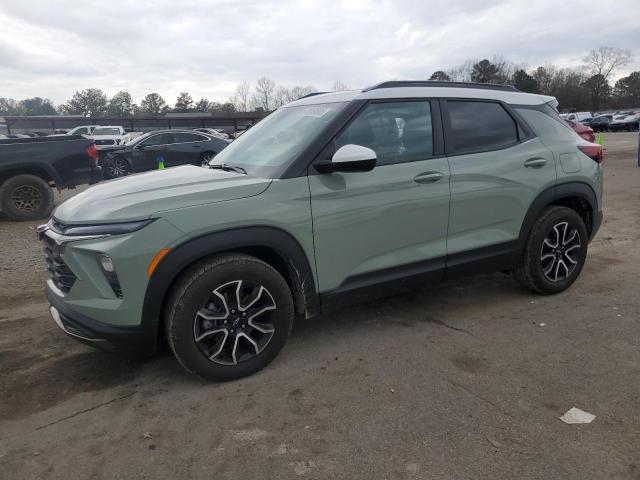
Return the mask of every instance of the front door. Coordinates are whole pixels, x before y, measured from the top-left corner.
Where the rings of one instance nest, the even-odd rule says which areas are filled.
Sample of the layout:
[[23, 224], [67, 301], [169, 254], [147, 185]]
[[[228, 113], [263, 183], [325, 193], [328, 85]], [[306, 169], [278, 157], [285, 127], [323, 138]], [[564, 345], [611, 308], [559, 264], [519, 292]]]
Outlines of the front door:
[[357, 144], [373, 149], [377, 155], [377, 165], [371, 172], [319, 174], [310, 166], [309, 177], [319, 291], [339, 293], [386, 281], [394, 283], [394, 279], [427, 272], [441, 276], [446, 252], [446, 239], [449, 209], [449, 170], [446, 158], [434, 154], [434, 145], [442, 143], [434, 140], [433, 122], [439, 122], [439, 115], [432, 115], [432, 102], [425, 100], [413, 101], [390, 101], [370, 103], [331, 144], [320, 156], [319, 160], [326, 160], [343, 144]]
[[168, 150], [169, 146], [172, 142], [172, 133], [159, 133], [149, 137], [135, 147], [133, 151], [133, 164], [134, 170], [139, 171], [151, 170], [158, 168], [158, 159], [161, 155], [164, 159], [165, 165], [170, 161], [168, 157]]

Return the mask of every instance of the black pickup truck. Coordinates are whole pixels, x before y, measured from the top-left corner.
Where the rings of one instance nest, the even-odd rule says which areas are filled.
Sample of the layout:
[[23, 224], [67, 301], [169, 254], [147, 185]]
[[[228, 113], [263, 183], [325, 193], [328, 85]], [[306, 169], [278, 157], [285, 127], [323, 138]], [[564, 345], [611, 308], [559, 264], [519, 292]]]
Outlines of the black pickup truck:
[[101, 177], [101, 169], [98, 165], [98, 154], [93, 140], [79, 135], [31, 138], [9, 139], [0, 140], [0, 208], [4, 214], [12, 220], [21, 221], [45, 218], [50, 214], [54, 203], [53, 187], [59, 189], [72, 188], [78, 185], [98, 182]]

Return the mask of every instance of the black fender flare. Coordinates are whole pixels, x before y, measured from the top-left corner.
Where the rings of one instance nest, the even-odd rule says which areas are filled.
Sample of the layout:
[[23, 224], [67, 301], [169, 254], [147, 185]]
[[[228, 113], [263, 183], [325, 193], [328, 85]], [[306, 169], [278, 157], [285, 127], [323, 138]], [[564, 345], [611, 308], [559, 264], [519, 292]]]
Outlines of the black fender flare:
[[[598, 211], [598, 204], [595, 192], [589, 184], [581, 182], [567, 182], [556, 185], [545, 190], [538, 195], [531, 204], [525, 216], [520, 230], [518, 242], [518, 252], [522, 252], [526, 243], [529, 233], [535, 222], [539, 217], [543, 210], [549, 205], [564, 198], [575, 197], [583, 199], [589, 204], [593, 215]], [[592, 236], [596, 232], [591, 232]]]
[[229, 229], [206, 234], [190, 239], [171, 250], [158, 265], [150, 278], [145, 292], [141, 323], [146, 338], [150, 341], [156, 342], [158, 335], [158, 329], [166, 295], [174, 281], [183, 270], [202, 258], [219, 253], [236, 251], [253, 247], [267, 248], [275, 252], [286, 265], [289, 275], [294, 282], [297, 290], [291, 293], [298, 295], [304, 306], [308, 317], [317, 316], [320, 311], [319, 298], [309, 260], [299, 242], [290, 234], [281, 229], [270, 226], [254, 226]]

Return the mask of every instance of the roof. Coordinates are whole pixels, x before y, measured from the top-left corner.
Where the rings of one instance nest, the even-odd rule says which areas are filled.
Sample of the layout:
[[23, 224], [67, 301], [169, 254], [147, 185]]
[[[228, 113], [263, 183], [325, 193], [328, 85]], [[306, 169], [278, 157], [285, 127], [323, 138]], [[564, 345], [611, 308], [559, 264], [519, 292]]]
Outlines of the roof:
[[500, 100], [508, 104], [521, 105], [537, 105], [555, 101], [555, 97], [521, 92], [511, 86], [502, 86], [470, 84], [439, 82], [420, 81], [418, 82], [387, 82], [362, 90], [353, 90], [320, 94], [303, 98], [289, 104], [287, 106], [310, 105], [324, 103], [345, 102], [355, 100], [363, 100], [393, 98], [418, 98], [425, 97], [448, 98], [467, 98]]

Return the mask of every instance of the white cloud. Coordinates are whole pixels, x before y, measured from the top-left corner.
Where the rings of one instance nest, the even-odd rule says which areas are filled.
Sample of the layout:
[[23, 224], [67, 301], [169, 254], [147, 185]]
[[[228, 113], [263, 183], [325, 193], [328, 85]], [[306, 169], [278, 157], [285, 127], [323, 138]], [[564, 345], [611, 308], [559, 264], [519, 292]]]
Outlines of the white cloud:
[[188, 90], [194, 98], [222, 100], [232, 96], [236, 83], [265, 75], [284, 85], [309, 84], [328, 90], [336, 79], [356, 88], [392, 78], [427, 78], [434, 70], [450, 68], [469, 58], [491, 57], [494, 53], [531, 67], [551, 62], [578, 66], [588, 50], [603, 44], [630, 49], [636, 53], [635, 63], [626, 70], [640, 69], [639, 3], [635, 0], [604, 0], [594, 7], [575, 0], [553, 1], [498, 0], [490, 4], [481, 0], [378, 1], [354, 0], [336, 2], [316, 0], [211, 1], [195, 0], [81, 2], [71, 1], [0, 0], [0, 96], [23, 98], [36, 95], [49, 97], [60, 104], [77, 90], [90, 87], [101, 88], [110, 95], [124, 88], [138, 100], [148, 92], [157, 91], [171, 104], [180, 91]]

